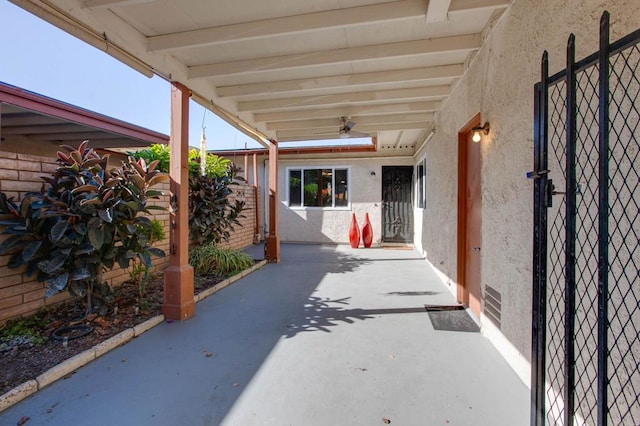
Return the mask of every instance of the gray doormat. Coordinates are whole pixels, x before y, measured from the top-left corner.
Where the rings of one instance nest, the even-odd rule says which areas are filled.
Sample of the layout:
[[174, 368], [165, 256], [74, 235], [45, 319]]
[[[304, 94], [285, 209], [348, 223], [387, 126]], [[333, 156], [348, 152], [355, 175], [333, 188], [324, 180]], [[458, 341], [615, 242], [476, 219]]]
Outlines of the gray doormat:
[[424, 305], [435, 330], [462, 332], [479, 332], [480, 330], [476, 323], [465, 310], [464, 306], [458, 305]]

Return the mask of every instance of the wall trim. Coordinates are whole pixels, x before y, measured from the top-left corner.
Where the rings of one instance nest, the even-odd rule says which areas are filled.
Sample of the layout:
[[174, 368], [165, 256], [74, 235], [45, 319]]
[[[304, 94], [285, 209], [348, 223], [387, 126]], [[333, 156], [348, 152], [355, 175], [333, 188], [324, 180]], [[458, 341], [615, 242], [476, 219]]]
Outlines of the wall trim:
[[531, 364], [516, 348], [492, 322], [483, 315], [481, 317], [481, 332], [492, 344], [498, 351], [503, 358], [509, 365], [528, 389], [531, 389]]

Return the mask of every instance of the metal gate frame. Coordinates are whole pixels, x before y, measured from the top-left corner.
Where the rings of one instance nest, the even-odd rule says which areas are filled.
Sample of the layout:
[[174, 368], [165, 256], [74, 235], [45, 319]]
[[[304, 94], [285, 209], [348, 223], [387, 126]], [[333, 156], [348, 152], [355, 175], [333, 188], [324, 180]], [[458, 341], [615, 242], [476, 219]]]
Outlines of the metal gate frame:
[[[612, 242], [609, 227], [612, 213], [610, 204], [617, 203], [617, 193], [611, 191], [610, 162], [610, 133], [617, 132], [610, 119], [611, 97], [610, 82], [612, 57], [627, 49], [637, 49], [640, 42], [640, 29], [613, 43], [609, 43], [609, 13], [604, 11], [600, 25], [600, 50], [579, 61], [575, 62], [575, 37], [570, 35], [567, 47], [567, 68], [549, 77], [548, 52], [544, 52], [541, 65], [541, 81], [534, 86], [534, 170], [526, 175], [534, 181], [533, 280], [531, 382], [531, 426], [546, 425], [548, 407], [545, 402], [547, 395], [547, 352], [550, 333], [558, 332], [559, 325], [551, 330], [548, 323], [548, 265], [549, 247], [548, 208], [552, 206], [555, 194], [564, 196], [564, 246], [558, 253], [564, 255], [563, 283], [556, 284], [563, 286], [562, 336], [555, 338], [562, 342], [564, 359], [555, 361], [562, 367], [552, 371], [563, 377], [559, 416], [554, 422], [572, 426], [576, 421], [576, 373], [580, 382], [581, 371], [576, 371], [576, 259], [583, 247], [576, 247], [577, 222], [577, 196], [583, 190], [576, 180], [576, 135], [579, 123], [576, 99], [576, 75], [592, 67], [598, 72], [598, 86], [592, 88], [598, 97], [598, 129], [596, 149], [599, 158], [596, 171], [598, 190], [592, 193], [592, 202], [597, 201], [597, 230], [594, 222], [592, 231], [598, 235], [597, 247], [591, 247], [593, 255], [597, 255], [597, 328], [592, 332], [597, 333], [597, 361], [593, 364], [597, 369], [597, 388], [592, 399], [597, 399], [597, 405], [590, 414], [593, 418], [585, 423], [609, 424], [609, 412], [612, 396], [610, 371], [619, 367], [611, 368], [610, 352], [611, 314], [616, 316], [616, 312], [609, 312], [611, 288], [617, 286], [616, 277], [610, 282], [611, 255], [618, 256], [609, 252]], [[557, 192], [549, 175], [549, 133], [557, 129], [549, 129], [549, 90], [559, 90], [553, 86], [561, 82], [566, 88], [566, 99], [562, 106], [566, 113], [565, 126], [566, 145], [563, 153], [566, 164], [564, 178], [567, 188]], [[635, 405], [618, 415], [637, 423], [636, 411], [639, 407]], [[640, 65], [632, 68], [633, 85], [640, 82]], [[631, 159], [632, 170], [637, 181], [639, 165], [638, 156]], [[637, 324], [621, 323], [621, 328], [634, 327], [632, 331], [638, 334]], [[636, 114], [635, 100], [640, 100], [637, 95], [631, 99], [632, 111]], [[639, 306], [638, 295], [625, 293], [622, 297], [635, 297], [635, 303]], [[639, 185], [629, 190], [632, 198], [640, 189]], [[630, 222], [633, 231], [640, 212]], [[637, 368], [630, 379], [637, 380], [640, 373]], [[637, 278], [640, 282], [640, 272], [635, 264]], [[640, 397], [640, 390], [636, 390], [635, 401]], [[621, 393], [615, 393], [612, 399], [619, 398]], [[637, 141], [634, 130], [632, 129], [633, 140]], [[638, 345], [636, 339], [628, 345]], [[634, 200], [631, 210], [639, 203]], [[630, 250], [629, 257], [637, 253]], [[614, 158], [614, 167], [619, 166]]]

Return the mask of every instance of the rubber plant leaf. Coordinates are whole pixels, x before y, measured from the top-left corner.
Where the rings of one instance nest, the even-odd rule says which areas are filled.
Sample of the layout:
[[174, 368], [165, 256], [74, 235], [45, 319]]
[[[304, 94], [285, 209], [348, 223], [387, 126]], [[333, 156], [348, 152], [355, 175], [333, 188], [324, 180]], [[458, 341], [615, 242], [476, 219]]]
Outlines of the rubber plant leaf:
[[104, 243], [104, 235], [102, 227], [93, 227], [88, 230], [88, 237], [91, 244], [96, 250], [100, 250]]
[[158, 257], [163, 257], [165, 256], [165, 252], [159, 248], [151, 247], [147, 249], [147, 252], [151, 255]]
[[89, 270], [85, 268], [81, 268], [83, 269], [77, 270], [70, 277], [71, 281], [77, 281], [86, 280], [86, 279], [91, 277], [91, 274]]
[[47, 285], [45, 295], [46, 297], [50, 297], [56, 294], [65, 289], [69, 280], [69, 276], [68, 272], [64, 272], [61, 274], [57, 275], [50, 278], [45, 281]]
[[99, 210], [98, 213], [99, 217], [104, 221], [108, 223], [111, 223], [113, 219], [111, 209], [107, 209], [105, 210]]
[[64, 235], [70, 223], [66, 220], [59, 220], [51, 229], [50, 234], [50, 238], [55, 242], [59, 241]]
[[41, 240], [37, 240], [31, 242], [26, 245], [21, 254], [24, 261], [30, 261], [33, 257], [39, 250], [42, 245], [43, 241]]
[[63, 266], [65, 262], [68, 258], [68, 256], [63, 254], [59, 254], [50, 260], [41, 261], [38, 265], [40, 269], [44, 272], [49, 274], [53, 274]]
[[3, 241], [0, 245], [0, 255], [6, 254], [6, 253], [22, 244], [23, 242], [21, 241], [22, 235], [12, 235]]

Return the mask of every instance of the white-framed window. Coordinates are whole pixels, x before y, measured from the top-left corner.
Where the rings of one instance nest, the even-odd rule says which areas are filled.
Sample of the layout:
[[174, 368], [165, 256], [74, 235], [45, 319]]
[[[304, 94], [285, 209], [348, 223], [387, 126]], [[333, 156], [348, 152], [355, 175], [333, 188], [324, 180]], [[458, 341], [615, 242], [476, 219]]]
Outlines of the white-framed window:
[[418, 208], [426, 209], [426, 160], [423, 159], [416, 167], [416, 177], [417, 175], [416, 184], [417, 188], [416, 192], [417, 202], [416, 204]]
[[296, 208], [349, 208], [349, 167], [292, 167], [287, 169], [287, 194], [289, 207]]

